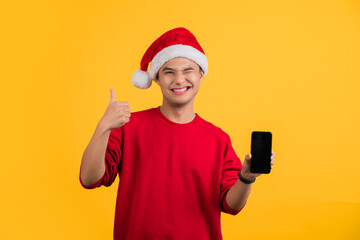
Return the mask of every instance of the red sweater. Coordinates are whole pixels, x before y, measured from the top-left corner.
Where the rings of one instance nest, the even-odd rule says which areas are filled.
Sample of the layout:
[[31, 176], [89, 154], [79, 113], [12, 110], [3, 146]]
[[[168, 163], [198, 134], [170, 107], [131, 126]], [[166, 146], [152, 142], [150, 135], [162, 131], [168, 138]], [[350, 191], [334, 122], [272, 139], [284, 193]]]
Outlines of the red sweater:
[[145, 240], [186, 240], [190, 239], [203, 240], [217, 240], [222, 239], [220, 218], [222, 212], [235, 215], [241, 211], [229, 208], [225, 199], [228, 191], [238, 179], [238, 173], [242, 165], [231, 144], [230, 138], [223, 130], [202, 119], [198, 114], [191, 123], [183, 124], [174, 123], [163, 116], [158, 107], [138, 112], [132, 113], [130, 121], [120, 128], [112, 130], [109, 137], [105, 158], [106, 171], [103, 177], [96, 183], [86, 187], [80, 180], [83, 187], [89, 189], [98, 187], [102, 185], [109, 186], [113, 183], [118, 173], [120, 178], [116, 204], [114, 230], [114, 239]]

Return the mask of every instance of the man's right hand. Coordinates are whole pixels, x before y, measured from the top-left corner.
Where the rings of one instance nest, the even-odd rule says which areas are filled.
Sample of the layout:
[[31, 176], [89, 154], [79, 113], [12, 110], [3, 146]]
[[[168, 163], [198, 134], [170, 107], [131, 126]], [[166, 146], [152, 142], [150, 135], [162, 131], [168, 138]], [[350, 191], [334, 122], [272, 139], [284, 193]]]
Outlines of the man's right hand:
[[109, 105], [108, 106], [105, 113], [100, 121], [103, 126], [106, 130], [110, 130], [114, 129], [119, 128], [129, 121], [130, 116], [130, 112], [131, 110], [128, 102], [120, 101], [115, 101], [115, 94], [114, 89], [110, 88], [111, 93]]

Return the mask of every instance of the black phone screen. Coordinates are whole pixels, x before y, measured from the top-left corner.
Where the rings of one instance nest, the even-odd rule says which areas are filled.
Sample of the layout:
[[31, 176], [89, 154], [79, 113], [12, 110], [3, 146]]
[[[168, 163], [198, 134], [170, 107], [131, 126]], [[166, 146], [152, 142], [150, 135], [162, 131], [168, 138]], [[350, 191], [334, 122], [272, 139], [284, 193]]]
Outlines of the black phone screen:
[[250, 167], [250, 171], [253, 173], [270, 173], [271, 167], [270, 163], [271, 161], [270, 156], [271, 158], [272, 140], [272, 133], [270, 132], [266, 132], [254, 131], [253, 133], [252, 131], [251, 144], [251, 155], [252, 155]]

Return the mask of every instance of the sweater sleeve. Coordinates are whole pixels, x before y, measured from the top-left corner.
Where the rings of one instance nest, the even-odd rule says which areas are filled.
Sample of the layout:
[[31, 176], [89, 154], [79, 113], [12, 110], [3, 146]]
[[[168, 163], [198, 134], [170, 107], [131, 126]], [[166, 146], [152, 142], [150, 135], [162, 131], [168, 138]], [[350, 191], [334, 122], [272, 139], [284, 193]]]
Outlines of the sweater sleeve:
[[238, 214], [241, 210], [240, 208], [239, 210], [231, 209], [226, 202], [226, 196], [231, 187], [235, 184], [238, 178], [238, 174], [241, 168], [242, 168], [242, 164], [239, 158], [236, 154], [232, 146], [230, 138], [226, 133], [226, 143], [224, 151], [222, 172], [220, 186], [220, 197], [221, 211], [229, 214], [234, 215]]
[[104, 161], [105, 165], [105, 172], [101, 179], [100, 178], [97, 182], [90, 185], [85, 185], [81, 180], [81, 171], [79, 178], [82, 186], [87, 189], [91, 189], [99, 187], [103, 185], [108, 187], [113, 183], [116, 178], [118, 172], [120, 172], [120, 166], [122, 155], [122, 129], [120, 128], [111, 130], [109, 137]]

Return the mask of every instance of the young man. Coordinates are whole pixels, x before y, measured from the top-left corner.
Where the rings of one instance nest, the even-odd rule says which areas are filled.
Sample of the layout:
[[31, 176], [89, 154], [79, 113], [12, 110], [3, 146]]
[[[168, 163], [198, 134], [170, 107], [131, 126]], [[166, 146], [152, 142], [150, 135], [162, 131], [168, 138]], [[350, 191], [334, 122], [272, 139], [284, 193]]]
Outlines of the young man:
[[[220, 217], [222, 212], [234, 215], [238, 214], [245, 204], [249, 195], [252, 183], [260, 174], [251, 173], [249, 167], [251, 155], [246, 155], [243, 166], [232, 147], [229, 135], [217, 127], [201, 118], [193, 109], [195, 97], [208, 70], [208, 64], [203, 50], [192, 33], [184, 28], [176, 28], [163, 34], [151, 45], [142, 58], [141, 69], [135, 72], [132, 79], [133, 85], [144, 89], [150, 87], [152, 81], [156, 82], [161, 88], [163, 99], [161, 107], [131, 113], [128, 102], [115, 101], [115, 92], [111, 89], [110, 103], [83, 155], [80, 171], [80, 182], [84, 188], [95, 188], [102, 185], [109, 186], [113, 183], [118, 173], [120, 178], [116, 205], [114, 231], [114, 239], [180, 239], [222, 239]], [[271, 166], [274, 162], [274, 151], [271, 157]], [[147, 67], [152, 62], [148, 73]]]

